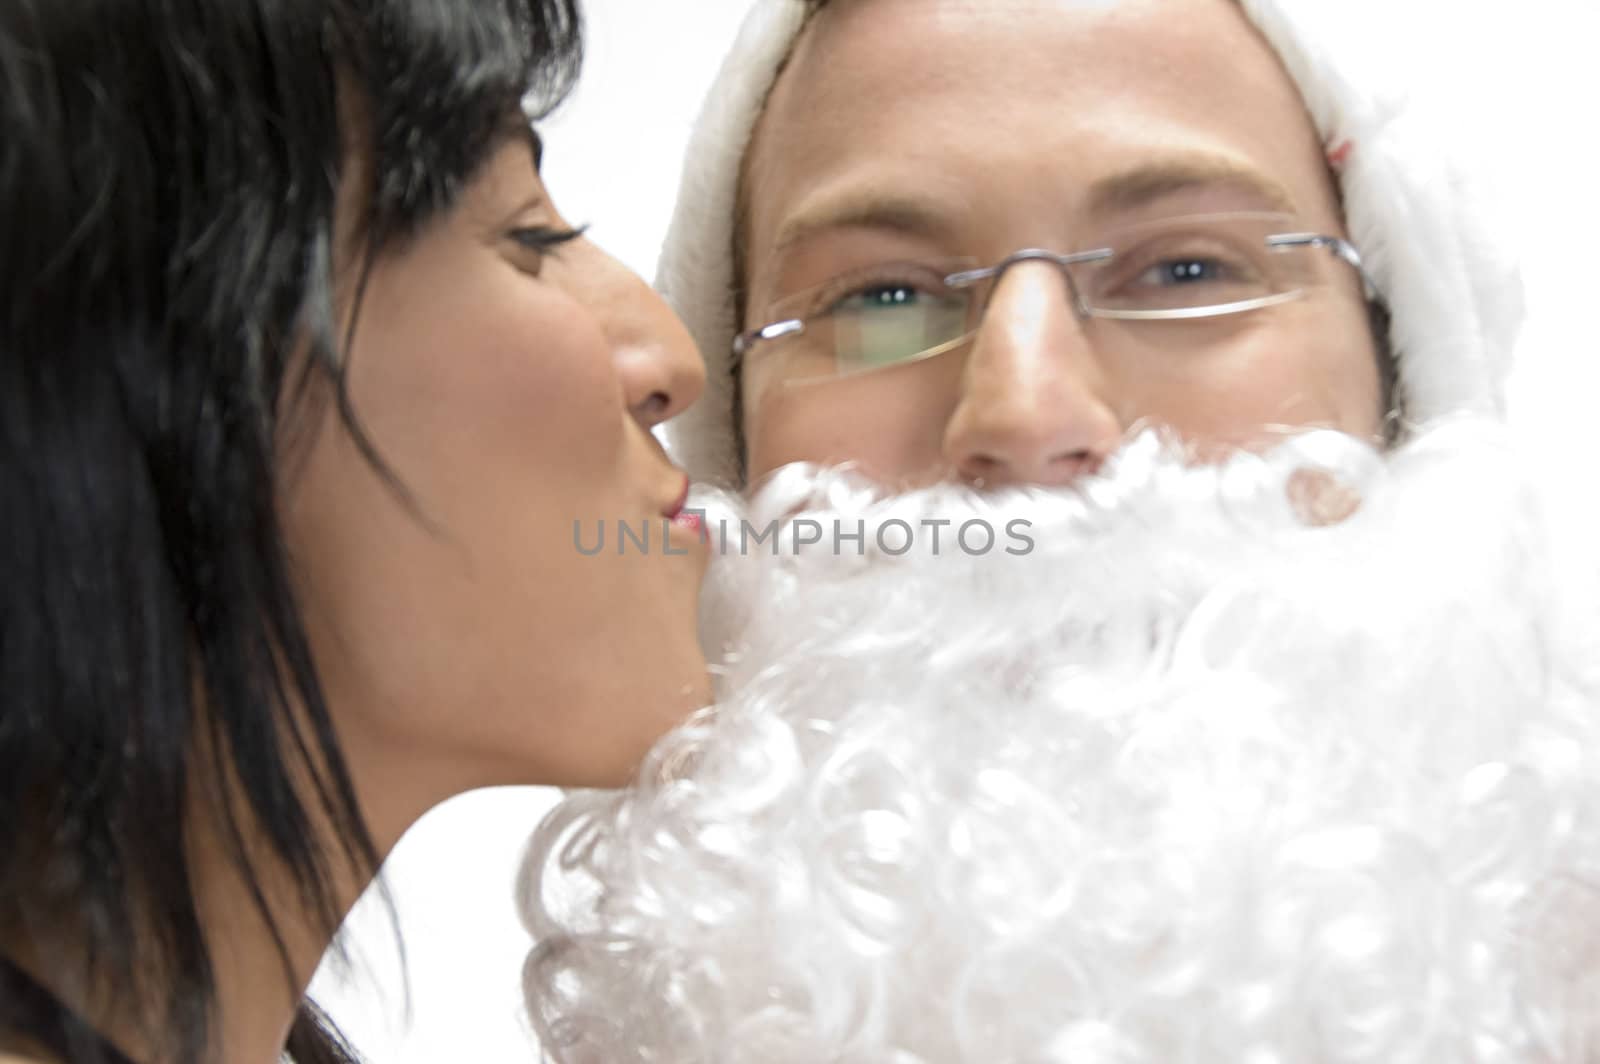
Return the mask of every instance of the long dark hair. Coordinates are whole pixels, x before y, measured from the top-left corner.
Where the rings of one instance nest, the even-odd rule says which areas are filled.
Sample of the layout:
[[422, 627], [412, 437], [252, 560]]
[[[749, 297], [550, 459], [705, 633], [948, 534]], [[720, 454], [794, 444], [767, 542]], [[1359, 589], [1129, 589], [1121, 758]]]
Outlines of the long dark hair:
[[[184, 810], [196, 793], [220, 796], [224, 843], [289, 963], [247, 836], [292, 875], [305, 911], [331, 935], [339, 917], [331, 886], [341, 865], [371, 874], [377, 858], [336, 741], [296, 603], [273, 490], [296, 424], [315, 422], [305, 408], [331, 398], [361, 441], [345, 396], [333, 263], [342, 175], [358, 173], [362, 270], [445, 209], [523, 112], [553, 105], [573, 80], [581, 46], [575, 0], [8, 0], [0, 8], [0, 711], [0, 942], [27, 942], [37, 928], [60, 929], [82, 956], [61, 962], [83, 986], [154, 987], [145, 1032], [165, 1060], [200, 1061], [213, 1029], [214, 974], [189, 882]], [[308, 1019], [290, 1044], [301, 1060], [339, 1058]], [[0, 993], [0, 1030], [27, 1031]], [[340, 851], [321, 848], [314, 821], [333, 825]]]

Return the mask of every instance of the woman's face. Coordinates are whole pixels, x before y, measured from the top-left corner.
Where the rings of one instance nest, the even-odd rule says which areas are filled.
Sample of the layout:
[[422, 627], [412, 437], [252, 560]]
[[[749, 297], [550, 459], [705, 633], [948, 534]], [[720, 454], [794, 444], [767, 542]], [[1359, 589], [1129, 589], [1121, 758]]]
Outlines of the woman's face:
[[[565, 230], [541, 183], [530, 141], [513, 138], [494, 154], [451, 210], [375, 263], [361, 298], [347, 375], [354, 415], [405, 496], [373, 467], [329, 404], [305, 453], [288, 466], [282, 511], [314, 652], [345, 751], [398, 779], [434, 775], [435, 791], [504, 783], [613, 786], [625, 780], [657, 736], [709, 699], [705, 667], [696, 639], [696, 604], [706, 556], [693, 530], [672, 523], [687, 485], [648, 429], [693, 402], [704, 384], [700, 361], [681, 325], [644, 283], [583, 238], [540, 248], [541, 235]], [[634, 535], [618, 554], [619, 522]], [[592, 549], [603, 525], [605, 550], [587, 555]]]
[[[772, 93], [745, 162], [746, 329], [795, 316], [774, 311], [815, 297], [827, 306], [849, 306], [852, 328], [901, 327], [913, 288], [846, 289], [841, 278], [875, 277], [888, 263], [992, 265], [1027, 247], [1073, 252], [1106, 246], [1174, 218], [1223, 214], [1292, 214], [1295, 231], [1342, 236], [1341, 212], [1323, 151], [1290, 78], [1232, 0], [1194, 0], [1177, 16], [1168, 0], [874, 0], [830, 5], [816, 17]], [[1094, 468], [1136, 425], [1163, 424], [1206, 452], [1259, 444], [1284, 427], [1331, 426], [1362, 436], [1379, 435], [1382, 404], [1378, 365], [1359, 277], [1354, 270], [1322, 251], [1304, 256], [1318, 272], [1304, 297], [1244, 313], [1186, 321], [1121, 321], [1079, 316], [1060, 266], [1026, 261], [1000, 274], [970, 341], [933, 357], [853, 376], [784, 381], [793, 365], [752, 350], [743, 365], [743, 423], [751, 479], [791, 461], [855, 462], [868, 474], [902, 485], [953, 476], [986, 482], [1064, 483]], [[1179, 264], [1214, 262], [1209, 242], [1185, 237]]]

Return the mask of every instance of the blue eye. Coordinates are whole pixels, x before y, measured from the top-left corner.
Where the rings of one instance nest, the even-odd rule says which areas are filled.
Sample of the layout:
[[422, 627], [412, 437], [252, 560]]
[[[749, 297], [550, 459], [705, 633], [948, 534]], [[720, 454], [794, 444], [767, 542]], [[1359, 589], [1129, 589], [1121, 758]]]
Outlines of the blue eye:
[[824, 334], [830, 338], [836, 373], [848, 373], [907, 361], [958, 338], [965, 332], [966, 304], [960, 297], [942, 296], [915, 283], [899, 281], [882, 281], [868, 284], [834, 302], [827, 312], [828, 326]]
[[926, 299], [925, 294], [913, 286], [904, 284], [891, 284], [865, 289], [846, 297], [835, 304], [833, 311], [865, 311], [875, 309], [892, 309], [918, 305]]
[[1206, 258], [1167, 260], [1153, 265], [1138, 278], [1138, 283], [1156, 285], [1179, 285], [1230, 279], [1232, 272], [1221, 260]]

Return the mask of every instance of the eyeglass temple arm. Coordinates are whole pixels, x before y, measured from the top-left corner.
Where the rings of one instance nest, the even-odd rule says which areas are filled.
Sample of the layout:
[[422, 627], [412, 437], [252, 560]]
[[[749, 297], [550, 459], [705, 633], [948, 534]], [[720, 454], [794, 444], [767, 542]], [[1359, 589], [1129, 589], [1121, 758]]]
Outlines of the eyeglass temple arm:
[[735, 337], [731, 348], [736, 365], [756, 343], [802, 332], [806, 328], [803, 319], [787, 319], [753, 330], [741, 333]]
[[1267, 238], [1268, 245], [1274, 247], [1302, 246], [1324, 248], [1355, 269], [1362, 280], [1366, 296], [1370, 300], [1381, 299], [1378, 287], [1366, 268], [1357, 249], [1348, 241], [1342, 238], [1322, 234], [1306, 233], [1291, 233], [1271, 236]]

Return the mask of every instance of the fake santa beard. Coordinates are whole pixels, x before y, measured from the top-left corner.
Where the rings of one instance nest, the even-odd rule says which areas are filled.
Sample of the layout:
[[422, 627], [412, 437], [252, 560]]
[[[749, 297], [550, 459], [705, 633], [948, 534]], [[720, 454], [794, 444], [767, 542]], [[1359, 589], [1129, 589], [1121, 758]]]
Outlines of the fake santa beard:
[[[885, 500], [842, 473], [786, 469], [749, 507], [714, 499], [709, 521], [780, 522], [779, 539], [716, 560], [706, 608], [721, 657], [719, 703], [659, 743], [630, 791], [571, 795], [537, 830], [518, 890], [535, 946], [524, 971], [531, 1012], [547, 1051], [558, 1061], [800, 1062], [1584, 1062], [1600, 1060], [1600, 721], [1585, 616], [1550, 573], [1536, 501], [1495, 429], [1457, 423], [1382, 457], [1332, 433], [1302, 436], [1268, 455], [1195, 470], [1153, 435], [1137, 438], [1081, 490], [980, 495], [947, 486]], [[1003, 545], [969, 553], [949, 533], [972, 520], [993, 524]], [[1349, 490], [1360, 504], [1345, 520], [1306, 520], [1318, 501]], [[947, 519], [941, 543], [900, 531]], [[1021, 519], [1032, 549], [1003, 537]]]

